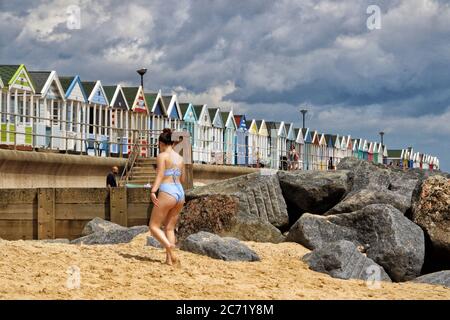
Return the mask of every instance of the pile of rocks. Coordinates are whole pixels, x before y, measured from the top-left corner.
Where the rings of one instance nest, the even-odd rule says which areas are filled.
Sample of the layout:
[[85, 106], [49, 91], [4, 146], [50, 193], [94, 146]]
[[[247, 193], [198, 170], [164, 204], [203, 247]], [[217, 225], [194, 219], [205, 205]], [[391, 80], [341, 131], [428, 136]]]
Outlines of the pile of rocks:
[[[183, 219], [190, 223], [180, 222], [180, 235], [186, 240], [190, 234], [200, 231], [206, 231], [222, 236], [230, 236], [242, 240], [278, 243], [282, 241], [296, 242], [314, 250], [303, 259], [312, 269], [345, 279], [350, 278], [366, 279], [371, 275], [363, 270], [379, 269], [378, 277], [383, 281], [426, 281], [430, 278], [444, 285], [448, 273], [424, 277], [424, 263], [436, 265], [445, 258], [450, 258], [450, 183], [447, 174], [417, 170], [404, 171], [352, 158], [345, 158], [339, 165], [337, 171], [325, 172], [278, 172], [274, 174], [255, 173], [197, 188], [189, 193]], [[214, 228], [203, 221], [212, 216]]]

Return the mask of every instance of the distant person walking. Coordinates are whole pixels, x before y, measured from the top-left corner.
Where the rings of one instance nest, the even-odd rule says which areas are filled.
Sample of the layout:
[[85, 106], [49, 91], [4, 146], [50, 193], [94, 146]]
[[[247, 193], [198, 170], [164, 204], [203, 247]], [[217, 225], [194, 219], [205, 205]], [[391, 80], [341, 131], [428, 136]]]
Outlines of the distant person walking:
[[291, 145], [290, 150], [288, 156], [288, 170], [294, 170], [296, 166], [296, 161], [298, 161], [298, 155], [294, 145]]
[[[151, 233], [163, 246], [166, 250], [166, 264], [171, 265], [180, 263], [174, 252], [176, 242], [175, 231], [175, 227], [181, 210], [182, 210], [185, 199], [184, 192], [182, 185], [185, 179], [185, 174], [183, 157], [173, 150], [172, 132], [171, 129], [165, 128], [159, 137], [159, 148], [160, 152], [157, 158], [157, 173], [155, 181], [151, 189], [151, 199], [154, 205], [152, 211], [149, 226]], [[164, 224], [164, 231], [160, 228]], [[159, 188], [158, 197], [156, 194]]]
[[111, 187], [113, 188], [117, 187], [116, 175], [119, 173], [119, 170], [117, 166], [115, 166], [111, 168], [111, 172], [109, 172], [106, 179], [106, 183], [107, 187]]

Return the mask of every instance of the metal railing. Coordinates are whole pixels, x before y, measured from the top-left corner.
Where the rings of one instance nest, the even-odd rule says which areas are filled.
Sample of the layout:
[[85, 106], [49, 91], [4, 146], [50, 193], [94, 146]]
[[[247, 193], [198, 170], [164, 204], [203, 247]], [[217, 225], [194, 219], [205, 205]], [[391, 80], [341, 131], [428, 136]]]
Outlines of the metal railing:
[[[137, 145], [141, 149], [146, 150], [146, 155], [151, 156], [157, 153], [158, 148], [157, 139], [161, 130], [142, 130], [120, 128], [109, 125], [103, 125], [66, 120], [56, 120], [52, 118], [18, 114], [1, 111], [0, 132], [0, 145], [4, 146], [8, 146], [15, 150], [20, 146], [20, 149], [49, 150], [60, 152], [91, 155], [92, 152], [94, 156], [121, 157], [128, 158], [131, 153], [132, 147]], [[61, 127], [66, 128], [69, 123], [78, 129], [75, 130], [62, 130]], [[10, 120], [15, 117], [16, 120], [21, 118], [33, 120], [28, 122], [14, 121]]]
[[132, 148], [130, 155], [124, 168], [121, 176], [119, 184], [122, 185], [126, 185], [128, 182], [130, 175], [131, 174], [136, 161], [139, 156], [140, 151], [140, 147], [138, 143], [135, 143]]

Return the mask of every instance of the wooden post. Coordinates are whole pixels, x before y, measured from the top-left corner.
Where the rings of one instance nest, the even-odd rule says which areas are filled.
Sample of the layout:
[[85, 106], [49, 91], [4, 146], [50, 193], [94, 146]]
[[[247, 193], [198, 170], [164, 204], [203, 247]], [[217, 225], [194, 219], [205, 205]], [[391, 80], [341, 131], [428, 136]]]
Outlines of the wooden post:
[[117, 188], [110, 188], [110, 218], [111, 222], [127, 227], [128, 225], [127, 197], [127, 192], [126, 187], [119, 187]]
[[51, 188], [44, 188], [38, 190], [38, 239], [55, 239], [55, 189]]

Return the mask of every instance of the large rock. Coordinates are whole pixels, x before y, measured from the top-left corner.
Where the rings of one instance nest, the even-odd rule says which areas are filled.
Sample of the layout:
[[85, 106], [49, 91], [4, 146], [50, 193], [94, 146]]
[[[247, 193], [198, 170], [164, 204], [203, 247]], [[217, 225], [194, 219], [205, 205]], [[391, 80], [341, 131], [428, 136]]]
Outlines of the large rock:
[[194, 253], [211, 257], [215, 259], [219, 259], [227, 261], [259, 261], [260, 259], [258, 255], [252, 250], [235, 238], [227, 237], [222, 238], [214, 234], [206, 232], [200, 232], [191, 235], [181, 242], [180, 249]]
[[441, 271], [425, 275], [424, 275], [413, 280], [412, 282], [421, 283], [425, 283], [429, 284], [440, 285], [445, 287], [450, 288], [450, 270], [443, 270], [445, 271]]
[[106, 231], [98, 231], [89, 235], [76, 239], [71, 241], [72, 244], [85, 244], [89, 245], [100, 244], [111, 244], [128, 243], [132, 241], [136, 236], [142, 233], [146, 233], [149, 230], [147, 226], [135, 226], [135, 227], [119, 229], [114, 229]]
[[159, 241], [157, 240], [152, 236], [148, 236], [147, 239], [146, 246], [150, 246], [160, 249], [164, 248], [163, 247]]
[[394, 281], [407, 281], [419, 276], [424, 260], [425, 248], [423, 232], [420, 227], [409, 220], [398, 210], [391, 205], [377, 204], [368, 206], [356, 212], [329, 216], [321, 216], [309, 214], [305, 214], [291, 227], [286, 240], [299, 243], [312, 250], [320, 248], [327, 244], [341, 240], [348, 240], [363, 247], [369, 257], [382, 266]]
[[384, 281], [391, 282], [391, 280], [383, 268], [377, 264], [371, 259], [362, 254], [352, 242], [344, 240], [340, 240], [323, 246], [305, 255], [303, 259], [309, 266], [313, 270], [319, 272], [328, 274], [334, 278], [347, 279], [353, 279], [368, 280], [375, 275], [377, 281]]
[[86, 224], [82, 231], [82, 236], [86, 236], [100, 231], [107, 232], [105, 231], [116, 230], [125, 230], [126, 228], [115, 223], [96, 217], [90, 221]]
[[289, 219], [286, 205], [279, 183], [278, 177], [274, 171], [268, 170], [263, 170], [260, 172], [254, 173], [209, 184], [203, 187], [198, 187], [187, 193], [186, 198], [188, 201], [202, 196], [215, 195], [229, 195], [234, 196], [239, 199], [239, 214], [252, 216], [263, 222], [267, 222], [278, 228], [288, 227]]
[[353, 158], [345, 158], [338, 164], [338, 170], [349, 170], [348, 174], [351, 187], [343, 199], [326, 213], [329, 215], [341, 213], [347, 213], [359, 210], [370, 204], [389, 204], [395, 207], [403, 213], [407, 213], [411, 207], [411, 199], [414, 190], [425, 174], [418, 171], [404, 171], [369, 162], [364, 160], [360, 160]]
[[434, 263], [445, 263], [448, 267], [450, 260], [450, 180], [445, 177], [437, 175], [429, 178], [422, 183], [417, 189], [413, 198], [412, 218], [414, 222], [424, 229], [431, 243], [431, 245], [427, 254], [431, 260], [435, 260]]
[[207, 195], [197, 197], [188, 201], [183, 209], [179, 222], [177, 236], [181, 241], [190, 235], [201, 231], [205, 231], [224, 236], [232, 236], [247, 241], [268, 242], [277, 243], [282, 242], [284, 238], [279, 230], [274, 226], [268, 222], [244, 211], [240, 210], [240, 199], [234, 195], [227, 195], [220, 194], [216, 195]]
[[348, 193], [350, 189], [348, 171], [344, 170], [338, 171], [293, 171], [287, 172], [279, 170], [278, 175], [282, 192], [288, 208], [289, 215], [295, 221], [300, 217], [301, 213], [307, 212], [315, 214], [323, 214], [340, 202], [344, 195]]

